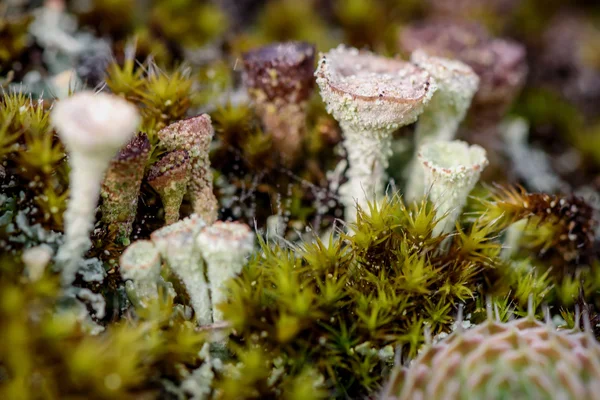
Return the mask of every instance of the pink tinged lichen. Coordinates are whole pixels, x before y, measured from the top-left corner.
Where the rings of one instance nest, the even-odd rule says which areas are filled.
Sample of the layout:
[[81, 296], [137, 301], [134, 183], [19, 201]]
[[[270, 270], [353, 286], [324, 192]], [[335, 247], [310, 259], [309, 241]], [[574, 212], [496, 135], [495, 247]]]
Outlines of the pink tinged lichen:
[[315, 58], [315, 49], [313, 45], [302, 42], [285, 42], [270, 45], [251, 50], [243, 55], [244, 73], [244, 82], [253, 101], [257, 112], [261, 119], [266, 131], [271, 137], [274, 148], [280, 155], [284, 164], [290, 165], [296, 161], [300, 154], [306, 130], [306, 106], [314, 86], [314, 79], [313, 75]]
[[210, 224], [216, 221], [218, 212], [218, 203], [213, 191], [213, 177], [209, 157], [209, 149], [214, 133], [211, 120], [208, 114], [198, 116], [176, 122], [157, 132], [161, 142], [169, 151], [182, 150], [187, 151], [191, 166], [191, 177], [187, 187], [191, 199], [194, 212], [204, 219], [206, 223]]

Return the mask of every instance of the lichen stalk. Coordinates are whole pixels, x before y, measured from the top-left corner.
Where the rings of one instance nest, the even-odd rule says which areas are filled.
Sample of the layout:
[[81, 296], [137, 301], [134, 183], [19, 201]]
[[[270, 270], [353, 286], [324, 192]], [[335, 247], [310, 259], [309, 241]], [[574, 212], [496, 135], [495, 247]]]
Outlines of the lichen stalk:
[[247, 257], [253, 251], [253, 234], [247, 225], [236, 222], [225, 222], [219, 221], [211, 226], [203, 229], [198, 236], [197, 241], [198, 246], [207, 265], [207, 273], [211, 289], [211, 297], [213, 313], [213, 322], [223, 321], [223, 313], [217, 309], [217, 305], [227, 300], [226, 282], [241, 272]]
[[255, 108], [265, 127], [265, 131], [269, 133], [273, 147], [281, 157], [284, 165], [292, 165], [298, 158], [301, 152], [304, 138], [306, 134], [306, 111], [307, 103], [303, 102], [296, 104], [283, 101], [275, 101], [269, 102], [257, 99], [255, 102]]
[[57, 263], [63, 266], [62, 279], [64, 284], [69, 284], [74, 280], [82, 256], [91, 246], [90, 233], [94, 226], [94, 217], [100, 192], [100, 185], [107, 167], [106, 161], [101, 159], [92, 159], [79, 154], [73, 154], [69, 159], [71, 170], [69, 177], [71, 192], [67, 209], [64, 215], [64, 223], [65, 227], [64, 244], [60, 247], [56, 257]]
[[131, 233], [136, 213], [140, 189], [146, 164], [150, 154], [150, 143], [146, 134], [141, 133], [128, 143], [111, 162], [103, 182], [101, 191], [102, 199], [102, 220], [109, 225], [109, 231], [116, 233], [118, 241], [127, 242]]
[[127, 143], [133, 135], [140, 121], [140, 117], [136, 107], [119, 97], [102, 93], [81, 92], [56, 103], [50, 117], [69, 153], [69, 161], [71, 168], [69, 185], [70, 189], [70, 197], [65, 217], [65, 239], [56, 256], [57, 264], [63, 268], [62, 275], [63, 284], [67, 285], [73, 282], [81, 259], [91, 243], [89, 236], [94, 224], [95, 211], [104, 174], [117, 151]]
[[381, 200], [385, 190], [384, 185], [387, 169], [392, 152], [391, 145], [393, 131], [385, 130], [374, 132], [355, 131], [352, 125], [342, 127], [344, 134], [343, 144], [347, 151], [348, 167], [346, 174], [348, 181], [340, 186], [339, 191], [342, 203], [346, 205], [345, 212], [345, 221], [353, 221], [356, 212], [355, 205], [365, 209], [369, 200]]

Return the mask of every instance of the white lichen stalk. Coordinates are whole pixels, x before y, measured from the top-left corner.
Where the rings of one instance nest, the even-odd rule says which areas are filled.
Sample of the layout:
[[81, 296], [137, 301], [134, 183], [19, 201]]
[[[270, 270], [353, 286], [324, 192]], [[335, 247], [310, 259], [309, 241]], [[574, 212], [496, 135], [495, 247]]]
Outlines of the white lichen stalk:
[[158, 298], [158, 283], [160, 275], [161, 261], [159, 252], [151, 241], [145, 240], [141, 240], [131, 243], [120, 257], [120, 272], [123, 279], [127, 281], [126, 287], [129, 296], [137, 301], [143, 306], [148, 302]]
[[352, 125], [341, 124], [344, 134], [343, 144], [346, 150], [349, 168], [346, 173], [348, 181], [340, 187], [339, 193], [343, 203], [346, 207], [345, 221], [352, 221], [356, 212], [355, 203], [365, 209], [368, 200], [380, 201], [384, 195], [386, 172], [392, 152], [391, 141], [394, 128], [377, 131], [373, 130], [366, 132], [362, 130], [356, 130]]
[[153, 232], [150, 238], [173, 272], [178, 276], [185, 286], [196, 315], [197, 322], [201, 325], [209, 325], [212, 321], [212, 310], [208, 285], [205, 278], [205, 269], [200, 252], [196, 244], [196, 239], [199, 233], [206, 225], [203, 219], [195, 214], [187, 218]]
[[371, 200], [377, 200], [383, 198], [385, 185], [385, 173], [391, 154], [391, 136], [393, 132], [403, 126], [414, 122], [422, 112], [435, 90], [428, 73], [415, 65], [398, 60], [390, 59], [366, 52], [360, 52], [356, 49], [340, 46], [325, 54], [321, 54], [318, 67], [315, 73], [322, 97], [327, 107], [327, 111], [333, 115], [342, 128], [349, 167], [347, 174], [348, 181], [340, 187], [341, 200], [345, 207], [345, 216], [347, 221], [355, 220], [356, 213], [356, 204], [363, 207]]
[[207, 265], [207, 273], [210, 284], [213, 314], [213, 322], [223, 321], [223, 313], [217, 309], [217, 305], [227, 300], [226, 284], [229, 279], [240, 273], [248, 257], [254, 248], [254, 235], [247, 225], [236, 222], [225, 222], [220, 221], [202, 230], [198, 236], [197, 241], [198, 246]]
[[436, 217], [441, 219], [434, 229], [434, 235], [452, 232], [456, 222], [467, 200], [469, 194], [479, 180], [481, 172], [488, 164], [485, 150], [479, 146], [460, 141], [452, 141], [448, 142], [432, 142], [421, 146], [418, 157], [424, 168], [424, 180], [430, 199], [436, 207]]
[[87, 91], [78, 93], [69, 98], [57, 102], [52, 110], [51, 119], [69, 155], [70, 173], [70, 197], [67, 210], [64, 217], [65, 225], [65, 241], [58, 251], [56, 258], [58, 265], [62, 266], [62, 283], [67, 285], [73, 282], [82, 257], [91, 245], [89, 235], [93, 228], [96, 208], [103, 176], [112, 158], [131, 138], [135, 132], [140, 121], [140, 116], [135, 106], [118, 96]]
[[[437, 141], [448, 141], [454, 139], [459, 126], [465, 116], [479, 85], [479, 79], [476, 73], [467, 65], [459, 61], [438, 57], [429, 56], [424, 51], [415, 51], [411, 57], [411, 61], [428, 72], [435, 81], [437, 89], [425, 110], [421, 115], [417, 124], [415, 135], [415, 149], [419, 149], [425, 143]], [[409, 169], [407, 187], [405, 195], [408, 200], [413, 201], [418, 200], [425, 194], [424, 177], [424, 172], [415, 154], [414, 158]]]

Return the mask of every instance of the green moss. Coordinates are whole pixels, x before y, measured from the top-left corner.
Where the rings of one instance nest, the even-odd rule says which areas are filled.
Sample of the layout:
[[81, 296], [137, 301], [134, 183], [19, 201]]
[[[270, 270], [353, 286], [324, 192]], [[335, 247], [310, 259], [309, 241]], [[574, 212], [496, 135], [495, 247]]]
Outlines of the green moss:
[[282, 357], [290, 360], [285, 372], [292, 375], [306, 366], [317, 368], [327, 381], [334, 382], [336, 397], [347, 393], [367, 393], [375, 389], [380, 382], [380, 377], [392, 361], [393, 356], [385, 356], [387, 348], [405, 347], [405, 355], [414, 355], [424, 340], [424, 327], [434, 334], [450, 329], [457, 304], [475, 297], [485, 271], [492, 269], [498, 262], [499, 245], [488, 243], [491, 239], [487, 230], [476, 225], [455, 238], [446, 253], [441, 250], [445, 237], [432, 237], [432, 230], [436, 223], [434, 210], [426, 202], [407, 208], [397, 196], [377, 206], [371, 205], [369, 211], [359, 210], [356, 224], [351, 227], [353, 233], [323, 243], [319, 238], [296, 249], [288, 249], [262, 242], [261, 253], [253, 258], [240, 277], [231, 286], [232, 293], [231, 302], [221, 306], [237, 333], [232, 339], [262, 346], [269, 351], [273, 358]]

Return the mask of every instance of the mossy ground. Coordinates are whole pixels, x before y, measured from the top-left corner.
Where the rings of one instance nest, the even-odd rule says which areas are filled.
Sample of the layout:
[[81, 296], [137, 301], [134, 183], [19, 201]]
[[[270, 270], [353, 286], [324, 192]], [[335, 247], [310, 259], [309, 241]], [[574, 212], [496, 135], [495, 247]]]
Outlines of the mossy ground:
[[[214, 398], [362, 398], [376, 395], [400, 356], [403, 362], [415, 357], [427, 337], [451, 332], [460, 304], [467, 320], [474, 324], [486, 320], [486, 301], [490, 301], [502, 320], [525, 313], [530, 296], [540, 319], [545, 309], [567, 327], [575, 324], [575, 307], [586, 309], [593, 328], [600, 320], [600, 265], [596, 224], [600, 189], [599, 114], [578, 102], [598, 96], [591, 86], [578, 93], [544, 79], [543, 34], [560, 14], [560, 2], [524, 1], [501, 12], [484, 2], [466, 12], [496, 34], [512, 36], [529, 47], [530, 76], [509, 114], [526, 118], [532, 126], [528, 145], [542, 150], [551, 162], [554, 174], [568, 186], [566, 193], [534, 193], [501, 150], [497, 150], [503, 165], [474, 191], [452, 234], [435, 237], [432, 233], [436, 221], [434, 206], [425, 200], [409, 205], [401, 197], [414, 126], [405, 127], [393, 136], [408, 143], [390, 165], [391, 182], [388, 199], [358, 211], [356, 222], [346, 226], [336, 190], [345, 178], [335, 167], [344, 159], [340, 129], [315, 93], [308, 106], [307, 131], [299, 163], [285, 168], [243, 91], [239, 57], [242, 51], [277, 40], [309, 40], [322, 52], [341, 42], [390, 55], [398, 53], [397, 35], [403, 26], [433, 15], [455, 18], [429, 2], [376, 0], [273, 0], [250, 8], [240, 21], [230, 2], [95, 0], [86, 8], [69, 2], [66, 10], [75, 16], [80, 28], [68, 37], [83, 41], [79, 33], [91, 32], [97, 40], [109, 37], [112, 54], [105, 70], [80, 73], [80, 85], [109, 91], [135, 103], [143, 117], [140, 130], [148, 135], [152, 148], [145, 172], [165, 153], [156, 132], [171, 123], [205, 111], [211, 115], [216, 134], [210, 152], [220, 219], [243, 221], [254, 227], [260, 244], [240, 276], [230, 281], [231, 300], [220, 306], [231, 326], [196, 328], [184, 287], [165, 266], [163, 277], [174, 285], [176, 297], [165, 294], [146, 308], [134, 308], [127, 299], [117, 262], [126, 244], [99, 221], [92, 235], [90, 274], [80, 274], [71, 293], [61, 289], [52, 262], [37, 281], [21, 260], [24, 250], [44, 243], [55, 251], [60, 244], [69, 189], [67, 153], [49, 122], [58, 68], [78, 70], [83, 59], [47, 47], [29, 31], [40, 8], [0, 5], [0, 346], [0, 399], [61, 398], [180, 398], [192, 396], [184, 384], [206, 364], [215, 376], [207, 389]], [[165, 223], [159, 195], [143, 180], [131, 240], [144, 239]], [[600, 77], [600, 69], [592, 56], [555, 72], [563, 79], [589, 74]], [[583, 0], [570, 6], [597, 30], [599, 8]], [[589, 54], [596, 36], [588, 34], [584, 54]], [[187, 197], [181, 207], [181, 217], [192, 213]], [[271, 229], [273, 220], [284, 228], [275, 235]], [[103, 296], [104, 308], [97, 308], [95, 294]], [[69, 81], [66, 92], [81, 88]]]

